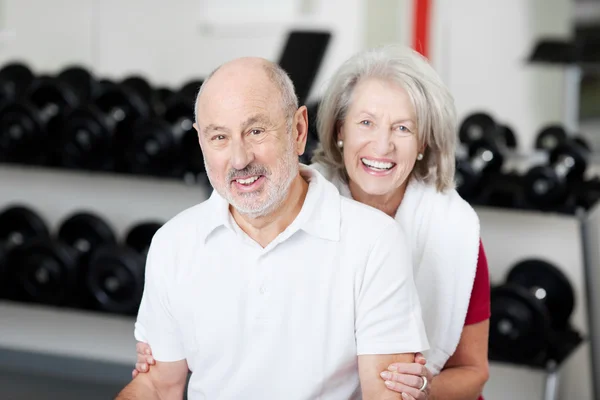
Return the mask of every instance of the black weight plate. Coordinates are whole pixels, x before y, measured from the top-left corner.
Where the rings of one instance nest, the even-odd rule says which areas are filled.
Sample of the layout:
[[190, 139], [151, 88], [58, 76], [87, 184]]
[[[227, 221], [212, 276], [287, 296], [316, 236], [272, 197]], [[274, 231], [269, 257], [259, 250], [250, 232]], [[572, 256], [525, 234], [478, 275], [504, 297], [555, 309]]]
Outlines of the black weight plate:
[[128, 148], [128, 153], [126, 159], [128, 165], [127, 169], [132, 173], [162, 176], [170, 176], [175, 163], [178, 156], [177, 152], [178, 148], [172, 133], [170, 125], [162, 119], [157, 118], [139, 120], [134, 126], [132, 132], [132, 139]]
[[546, 309], [525, 289], [519, 286], [509, 284], [491, 288], [491, 310], [489, 343], [490, 351], [516, 362], [530, 362], [544, 352], [548, 345], [549, 339], [550, 317]]
[[44, 160], [44, 153], [40, 154], [45, 141], [45, 135], [44, 122], [38, 118], [38, 109], [32, 104], [28, 102], [20, 102], [16, 103], [10, 103], [0, 110], [0, 159], [11, 162], [40, 163]]
[[205, 172], [205, 167], [203, 155], [199, 142], [199, 138], [196, 130], [185, 133], [180, 144], [180, 152], [181, 160], [185, 172], [189, 172], [195, 174]]
[[134, 91], [135, 91], [137, 95], [144, 99], [148, 100], [152, 98], [153, 94], [153, 90], [149, 82], [144, 78], [140, 76], [134, 75], [135, 76], [130, 76], [124, 79], [121, 83], [122, 86], [128, 87]]
[[146, 254], [151, 243], [153, 237], [163, 224], [153, 221], [148, 221], [137, 224], [130, 229], [126, 235], [125, 244], [141, 254]]
[[97, 215], [87, 212], [77, 212], [67, 217], [61, 224], [58, 230], [58, 238], [76, 251], [78, 255], [82, 257], [81, 262], [87, 262], [86, 258], [101, 245], [112, 244], [117, 244], [116, 236], [112, 228], [107, 222]]
[[166, 104], [166, 108], [164, 118], [168, 123], [172, 125], [172, 132], [176, 135], [177, 140], [181, 140], [181, 137], [189, 132], [198, 133], [193, 126], [194, 122], [194, 113], [193, 104], [187, 102], [185, 98], [179, 95], [175, 95], [170, 98]]
[[469, 148], [469, 161], [473, 167], [479, 163], [484, 165], [482, 172], [499, 171], [504, 163], [504, 158], [497, 145], [488, 138], [484, 139], [476, 140], [470, 143]]
[[58, 108], [58, 110], [63, 110], [69, 108], [73, 108], [78, 105], [78, 98], [77, 94], [70, 86], [65, 84], [59, 80], [52, 78], [41, 78], [34, 81], [27, 93], [28, 99], [40, 109], [50, 104], [55, 104]]
[[187, 82], [180, 88], [179, 93], [181, 95], [193, 104], [196, 102], [196, 98], [203, 83], [203, 80], [192, 80]]
[[141, 255], [129, 248], [113, 246], [103, 246], [94, 253], [90, 261], [86, 284], [88, 289], [98, 308], [112, 313], [135, 314], [139, 306], [143, 294], [145, 261]]
[[104, 167], [110, 159], [110, 155], [113, 145], [113, 128], [103, 114], [95, 107], [90, 106], [83, 108], [78, 108], [74, 110], [65, 117], [65, 122], [61, 135], [61, 146], [62, 150], [61, 159], [61, 164], [66, 167], [88, 169], [104, 169]]
[[482, 112], [477, 112], [466, 117], [462, 122], [459, 129], [459, 138], [461, 143], [469, 144], [475, 141], [491, 137], [496, 132], [497, 128], [496, 122], [494, 120], [490, 115]]
[[44, 238], [48, 238], [50, 234], [47, 226], [44, 220], [34, 211], [28, 207], [15, 205], [4, 209], [0, 214], [0, 242], [7, 242], [8, 248], [17, 245], [21, 245], [30, 240], [37, 237]]
[[30, 69], [23, 63], [16, 62], [5, 65], [0, 71], [0, 104], [6, 99], [11, 100], [18, 99], [27, 89], [34, 79], [34, 75]]
[[497, 140], [504, 146], [509, 149], [517, 149], [517, 140], [516, 136], [514, 132], [510, 127], [505, 125], [500, 125], [498, 131], [496, 135], [498, 139]]
[[556, 329], [565, 329], [575, 306], [575, 295], [572, 287], [566, 275], [559, 269], [553, 265], [543, 260], [537, 259], [529, 259], [518, 263], [511, 269], [507, 277], [507, 282], [523, 287], [532, 293], [539, 301], [545, 305], [552, 320], [552, 326]]
[[564, 143], [567, 139], [567, 134], [564, 128], [560, 126], [556, 125], [548, 126], [541, 130], [536, 139], [535, 144], [535, 148], [540, 150], [551, 151], [560, 145]]
[[9, 275], [17, 286], [17, 289], [26, 300], [46, 304], [59, 305], [66, 304], [75, 291], [77, 284], [77, 263], [74, 254], [65, 246], [49, 240], [35, 239], [20, 246], [14, 247], [9, 253], [7, 259], [7, 269]]
[[565, 201], [568, 195], [568, 188], [565, 182], [559, 178], [551, 167], [547, 166], [535, 166], [526, 173], [523, 180], [524, 186], [523, 186], [526, 199], [533, 205], [542, 207], [559, 205]]
[[317, 101], [307, 106], [308, 122], [308, 138], [312, 138], [314, 140], [318, 142], [319, 138], [317, 126], [317, 120], [320, 103], [321, 102]]
[[144, 99], [134, 90], [127, 86], [106, 83], [103, 87], [102, 93], [95, 99], [94, 103], [103, 113], [116, 122], [116, 130], [121, 125], [125, 130], [129, 129], [133, 122], [143, 117], [148, 117], [150, 111], [148, 99]]
[[[163, 116], [166, 110], [166, 104], [169, 99], [174, 95], [174, 91], [166, 87], [162, 87], [155, 90], [154, 95], [154, 110], [155, 114], [159, 116]], [[193, 109], [193, 104], [192, 107]]]
[[77, 100], [80, 105], [91, 100], [97, 93], [96, 83], [90, 72], [82, 66], [72, 65], [65, 68], [58, 74], [57, 78], [70, 86], [77, 94]]
[[567, 180], [582, 180], [588, 165], [587, 159], [588, 153], [585, 148], [584, 148], [575, 142], [568, 141], [558, 146], [550, 152], [549, 160], [550, 164], [555, 164], [563, 157], [570, 157], [573, 163], [571, 168], [567, 175]]

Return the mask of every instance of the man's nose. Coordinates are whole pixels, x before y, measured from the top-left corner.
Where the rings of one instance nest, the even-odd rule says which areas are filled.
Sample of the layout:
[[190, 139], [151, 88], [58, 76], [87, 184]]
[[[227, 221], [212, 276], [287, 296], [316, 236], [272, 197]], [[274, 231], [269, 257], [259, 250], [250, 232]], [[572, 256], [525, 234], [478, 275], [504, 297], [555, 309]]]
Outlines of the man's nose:
[[238, 170], [242, 170], [252, 162], [253, 158], [252, 150], [249, 147], [243, 140], [234, 140], [232, 144], [232, 156], [231, 163], [232, 167]]

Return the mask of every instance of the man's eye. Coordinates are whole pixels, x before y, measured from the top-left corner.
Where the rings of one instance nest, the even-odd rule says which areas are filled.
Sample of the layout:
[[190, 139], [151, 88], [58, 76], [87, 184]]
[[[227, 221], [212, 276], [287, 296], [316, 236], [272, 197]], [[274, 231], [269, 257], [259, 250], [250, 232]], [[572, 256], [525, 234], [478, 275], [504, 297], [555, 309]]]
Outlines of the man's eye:
[[257, 135], [262, 133], [262, 131], [257, 129], [254, 129], [249, 132], [253, 135]]
[[225, 139], [225, 136], [223, 135], [217, 135], [213, 137], [213, 140], [221, 140]]

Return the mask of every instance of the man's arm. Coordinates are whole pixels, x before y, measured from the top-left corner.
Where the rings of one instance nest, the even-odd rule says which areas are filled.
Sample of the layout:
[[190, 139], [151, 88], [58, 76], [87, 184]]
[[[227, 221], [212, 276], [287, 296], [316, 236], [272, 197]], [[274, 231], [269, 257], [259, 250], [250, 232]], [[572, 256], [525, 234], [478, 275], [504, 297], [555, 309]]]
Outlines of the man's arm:
[[364, 400], [383, 400], [402, 399], [401, 394], [391, 390], [386, 387], [380, 374], [387, 369], [388, 365], [399, 362], [406, 363], [413, 363], [415, 354], [409, 353], [407, 354], [379, 355], [362, 355], [358, 357], [359, 377], [362, 390], [362, 396]]
[[157, 361], [151, 368], [148, 373], [140, 374], [122, 390], [116, 398], [118, 400], [181, 400], [183, 397], [188, 371], [188, 366], [185, 360], [173, 362], [161, 362]]
[[364, 400], [401, 399], [402, 395], [387, 388], [381, 375], [392, 362], [414, 362], [415, 353], [426, 350], [429, 346], [421, 313], [420, 304], [413, 278], [412, 259], [406, 238], [400, 227], [394, 222], [383, 230], [370, 253], [358, 295], [356, 318], [356, 333], [359, 374]]

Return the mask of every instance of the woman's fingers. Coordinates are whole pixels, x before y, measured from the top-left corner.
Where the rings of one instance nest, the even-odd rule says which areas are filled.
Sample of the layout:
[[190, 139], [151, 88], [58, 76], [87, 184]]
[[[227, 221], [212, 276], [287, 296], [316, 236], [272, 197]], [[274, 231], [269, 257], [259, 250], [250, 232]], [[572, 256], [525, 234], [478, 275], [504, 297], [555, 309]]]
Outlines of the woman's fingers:
[[[386, 380], [385, 383], [386, 387], [389, 389], [399, 393], [410, 395], [412, 397], [408, 397], [408, 399], [414, 399], [418, 398], [421, 392], [417, 389], [405, 385], [401, 383], [389, 380]], [[403, 398], [407, 398], [404, 395]]]

